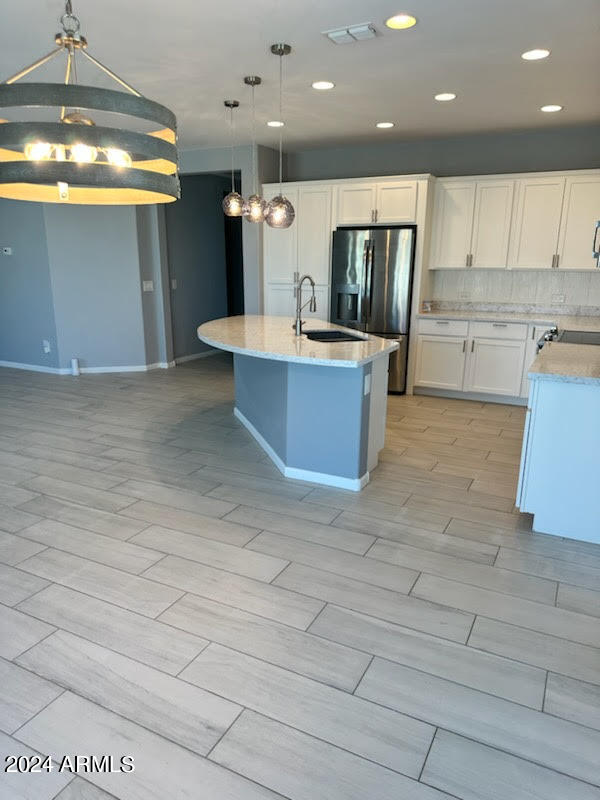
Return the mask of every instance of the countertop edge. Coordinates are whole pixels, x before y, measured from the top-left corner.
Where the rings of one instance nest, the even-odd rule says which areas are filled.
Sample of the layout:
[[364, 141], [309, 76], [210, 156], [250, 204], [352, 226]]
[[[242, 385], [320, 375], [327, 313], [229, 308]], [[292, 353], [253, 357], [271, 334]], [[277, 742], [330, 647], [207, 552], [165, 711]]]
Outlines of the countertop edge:
[[200, 333], [200, 325], [197, 329], [198, 339], [215, 348], [242, 355], [264, 359], [320, 366], [325, 366], [345, 368], [357, 368], [376, 360], [381, 357], [387, 356], [398, 348], [398, 344], [394, 341], [385, 349], [359, 360], [337, 359], [332, 359], [304, 356], [295, 356], [275, 353], [268, 351], [259, 351], [246, 348], [209, 338], [205, 335]]

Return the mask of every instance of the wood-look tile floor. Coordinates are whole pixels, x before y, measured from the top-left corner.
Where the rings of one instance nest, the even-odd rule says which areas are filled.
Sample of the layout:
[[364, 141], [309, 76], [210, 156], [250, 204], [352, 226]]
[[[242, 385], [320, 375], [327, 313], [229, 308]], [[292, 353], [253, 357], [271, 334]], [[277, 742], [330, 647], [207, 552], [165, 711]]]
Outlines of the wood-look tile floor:
[[2, 774], [0, 798], [83, 800], [252, 800], [282, 798], [301, 800], [591, 800], [600, 796], [600, 546], [531, 533], [531, 518], [514, 511], [514, 500], [524, 413], [518, 407], [425, 397], [390, 397], [386, 448], [370, 483], [360, 495], [283, 479], [232, 414], [233, 388], [230, 359], [221, 355], [173, 370], [146, 374], [62, 377], [0, 370], [0, 725], [3, 754], [95, 755], [134, 756], [135, 772]]

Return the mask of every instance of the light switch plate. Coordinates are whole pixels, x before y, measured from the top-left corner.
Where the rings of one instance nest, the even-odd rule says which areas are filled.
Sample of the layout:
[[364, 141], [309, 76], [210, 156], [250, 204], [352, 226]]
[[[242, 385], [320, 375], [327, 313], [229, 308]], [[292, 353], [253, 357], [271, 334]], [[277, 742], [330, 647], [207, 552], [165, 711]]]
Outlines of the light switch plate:
[[566, 300], [566, 298], [565, 294], [561, 293], [553, 293], [551, 297], [551, 302], [554, 304], [564, 304]]
[[363, 395], [366, 396], [370, 393], [371, 389], [371, 374], [369, 373], [364, 376], [364, 380]]
[[147, 280], [143, 281], [143, 291], [146, 292], [153, 292], [154, 290], [154, 285], [152, 280]]
[[6, 256], [11, 256], [13, 251], [11, 247], [2, 247], [2, 254]]
[[177, 288], [177, 279], [171, 279], [171, 288], [172, 290], [176, 290]]

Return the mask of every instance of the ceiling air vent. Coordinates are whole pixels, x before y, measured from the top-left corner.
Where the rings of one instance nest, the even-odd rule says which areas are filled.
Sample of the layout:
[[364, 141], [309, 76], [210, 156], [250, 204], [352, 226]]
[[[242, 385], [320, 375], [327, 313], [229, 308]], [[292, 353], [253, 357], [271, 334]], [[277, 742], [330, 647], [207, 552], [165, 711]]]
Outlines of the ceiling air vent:
[[332, 30], [321, 32], [326, 36], [335, 44], [345, 44], [367, 39], [375, 38], [377, 34], [375, 28], [372, 23], [362, 23]]

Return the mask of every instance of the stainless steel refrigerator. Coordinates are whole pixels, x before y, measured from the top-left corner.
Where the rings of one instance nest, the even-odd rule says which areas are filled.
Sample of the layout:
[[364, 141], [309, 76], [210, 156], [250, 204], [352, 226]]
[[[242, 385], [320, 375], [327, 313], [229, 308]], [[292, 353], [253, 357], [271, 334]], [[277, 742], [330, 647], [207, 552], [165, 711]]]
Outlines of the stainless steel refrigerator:
[[407, 226], [338, 228], [333, 234], [330, 322], [399, 341], [399, 349], [390, 355], [389, 392], [404, 392], [406, 387], [406, 373], [416, 226]]

